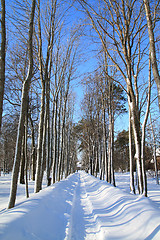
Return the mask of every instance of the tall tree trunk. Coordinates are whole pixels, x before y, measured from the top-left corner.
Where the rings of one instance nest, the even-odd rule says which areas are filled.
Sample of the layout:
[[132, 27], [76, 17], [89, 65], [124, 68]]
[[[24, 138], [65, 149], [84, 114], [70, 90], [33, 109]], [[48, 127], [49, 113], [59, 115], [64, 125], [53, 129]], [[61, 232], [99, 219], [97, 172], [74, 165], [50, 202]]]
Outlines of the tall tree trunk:
[[32, 142], [31, 157], [31, 178], [34, 182], [35, 181], [36, 167], [36, 152], [35, 139], [35, 135], [33, 121], [31, 115], [32, 114], [29, 114], [29, 118], [31, 126], [31, 136]]
[[99, 167], [98, 162], [98, 145], [96, 142], [95, 151], [95, 169], [94, 170], [95, 174], [94, 174], [96, 178], [97, 176], [99, 171], [97, 170], [99, 170], [98, 167]]
[[71, 126], [69, 124], [68, 128], [66, 140], [66, 146], [67, 144], [66, 151], [66, 166], [65, 175], [65, 179], [69, 174], [69, 170], [70, 160], [70, 156], [71, 142], [71, 128], [70, 130]]
[[55, 104], [54, 115], [54, 146], [53, 150], [54, 148], [53, 163], [53, 183], [55, 183], [56, 179], [56, 174], [57, 158], [57, 123], [58, 109], [58, 105], [57, 107], [58, 101], [58, 95], [57, 97], [54, 104]]
[[[105, 164], [104, 160], [105, 160], [102, 154], [102, 144], [99, 144], [99, 151], [98, 149], [99, 155], [98, 157], [99, 161], [100, 175], [100, 180], [102, 180], [105, 173]], [[108, 169], [107, 170], [108, 172]]]
[[43, 139], [44, 123], [45, 106], [45, 86], [46, 85], [42, 84], [41, 107], [40, 117], [39, 128], [38, 140], [37, 153], [37, 163], [36, 170], [35, 187], [35, 193], [39, 192], [41, 189], [41, 182], [42, 166], [42, 149]]
[[156, 150], [156, 144], [154, 131], [151, 117], [151, 112], [150, 114], [150, 118], [151, 128], [153, 140], [153, 156], [154, 160], [155, 172], [156, 184], [159, 184], [158, 169], [157, 165]]
[[5, 64], [6, 48], [6, 33], [5, 16], [5, 0], [1, 0], [1, 33], [0, 31], [1, 36], [1, 40], [0, 55], [0, 133], [1, 131], [2, 120], [3, 106], [4, 89], [5, 81]]
[[24, 141], [24, 146], [25, 162], [25, 178], [26, 186], [25, 184], [26, 194], [26, 198], [29, 198], [29, 194], [28, 183], [28, 163], [27, 148], [27, 139], [28, 123], [28, 114], [26, 114], [25, 121], [25, 126]]
[[105, 178], [107, 179], [105, 179], [108, 183], [108, 169], [107, 171], [108, 167], [108, 163], [107, 152], [107, 142], [106, 127], [106, 119], [105, 115], [106, 115], [104, 103], [104, 99], [102, 100], [103, 102], [103, 106], [102, 110], [103, 112], [103, 155], [105, 166]]
[[44, 124], [45, 106], [45, 87], [44, 72], [43, 65], [42, 43], [41, 29], [40, 12], [40, 0], [38, 0], [38, 41], [39, 39], [38, 46], [38, 51], [40, 74], [41, 82], [42, 86], [41, 97], [41, 108], [39, 124], [38, 140], [37, 153], [37, 160], [35, 184], [35, 193], [39, 192], [41, 189], [41, 183], [42, 165], [42, 150], [43, 136]]
[[50, 78], [47, 78], [46, 87], [46, 106], [47, 128], [47, 147], [46, 160], [47, 176], [47, 186], [49, 186], [50, 181], [50, 177], [51, 163], [50, 148], [51, 148], [50, 133]]
[[147, 96], [148, 94], [147, 98], [148, 97], [147, 103], [147, 107], [144, 119], [142, 126], [141, 148], [141, 154], [142, 170], [143, 183], [144, 185], [143, 193], [147, 198], [147, 178], [145, 168], [145, 140], [146, 126], [149, 114], [150, 106], [151, 90], [151, 62], [150, 55], [152, 54], [149, 54], [149, 74], [148, 87], [148, 91]]
[[46, 144], [47, 128], [47, 110], [45, 109], [44, 124], [43, 129], [43, 133], [42, 148], [42, 155], [41, 166], [40, 181], [40, 191], [42, 188], [42, 183], [44, 174], [46, 167]]
[[59, 181], [59, 173], [60, 167], [59, 169], [60, 165], [59, 167], [60, 154], [61, 148], [60, 150], [61, 146], [61, 133], [62, 135], [61, 130], [61, 119], [62, 103], [62, 92], [61, 90], [60, 99], [58, 114], [58, 122], [57, 137], [57, 154], [56, 169], [56, 180]]
[[114, 174], [113, 164], [114, 152], [114, 115], [112, 105], [113, 104], [112, 99], [112, 94], [113, 82], [112, 84], [109, 80], [109, 88], [108, 103], [109, 107], [108, 105], [109, 122], [109, 131], [108, 148], [108, 182], [113, 184], [114, 185], [115, 185]]
[[[50, 153], [50, 160], [51, 158], [50, 165], [50, 170], [52, 168], [53, 162], [53, 154], [54, 140], [54, 123], [55, 109], [55, 100], [54, 98], [53, 105], [52, 113], [51, 122], [51, 138], [50, 142], [51, 140]], [[52, 178], [53, 177], [50, 177], [50, 181]]]
[[23, 136], [22, 144], [22, 148], [21, 159], [20, 174], [20, 184], [25, 184], [25, 145], [24, 138]]
[[61, 177], [60, 178], [62, 169], [63, 164], [63, 160], [64, 144], [64, 137], [65, 129], [65, 125], [66, 115], [65, 117], [66, 111], [66, 107], [67, 99], [66, 97], [64, 106], [63, 115], [62, 124], [61, 135], [60, 139], [61, 139], [60, 147], [60, 151], [58, 163], [58, 181], [60, 181]]
[[114, 112], [112, 108], [112, 130], [111, 145], [112, 146], [111, 149], [112, 149], [111, 154], [111, 183], [114, 185], [112, 186], [116, 186], [115, 180], [114, 169]]
[[131, 116], [131, 112], [129, 107], [129, 151], [130, 167], [130, 188], [131, 192], [135, 194], [134, 178], [134, 167], [133, 160], [132, 145], [133, 147], [132, 141], [133, 143], [132, 134], [132, 129]]
[[21, 109], [19, 123], [18, 129], [16, 146], [14, 163], [13, 170], [12, 179], [10, 196], [8, 208], [11, 208], [15, 206], [16, 195], [17, 189], [17, 185], [19, 172], [21, 155], [21, 149], [23, 136], [24, 130], [24, 125], [25, 117], [27, 112], [28, 98], [31, 80], [32, 76], [33, 68], [33, 46], [32, 42], [33, 32], [34, 20], [36, 1], [34, 0], [32, 0], [32, 5], [30, 17], [29, 30], [29, 40], [28, 44], [29, 62], [28, 73], [26, 78], [23, 84], [22, 94]]
[[137, 114], [135, 105], [135, 101], [133, 105], [133, 98], [131, 102], [129, 99], [129, 107], [131, 112], [132, 120], [132, 127], [134, 135], [135, 149], [135, 157], [137, 169], [138, 181], [138, 189], [140, 194], [144, 193], [143, 192], [143, 183], [142, 174], [141, 157], [141, 141], [140, 132], [140, 128], [139, 124], [140, 124], [138, 117], [137, 119]]

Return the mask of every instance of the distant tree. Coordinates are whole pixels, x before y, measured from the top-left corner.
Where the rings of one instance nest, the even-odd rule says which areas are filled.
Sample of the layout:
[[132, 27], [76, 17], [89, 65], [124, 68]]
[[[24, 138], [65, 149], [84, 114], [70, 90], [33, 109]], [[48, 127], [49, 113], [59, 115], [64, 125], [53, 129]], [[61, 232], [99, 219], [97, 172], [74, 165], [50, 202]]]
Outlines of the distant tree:
[[118, 133], [117, 137], [115, 141], [115, 168], [116, 170], [127, 171], [129, 170], [129, 135], [128, 131], [124, 130], [122, 132]]
[[[83, 83], [85, 91], [84, 98], [82, 101], [82, 108], [83, 116], [82, 120], [78, 122], [77, 129], [77, 133], [79, 136], [80, 145], [80, 149], [83, 153], [85, 161], [82, 163], [84, 167], [89, 170], [91, 174], [97, 176], [98, 172], [100, 173], [100, 178], [103, 179], [105, 175], [106, 180], [114, 185], [115, 185], [114, 174], [114, 159], [115, 161], [114, 152], [114, 124], [116, 116], [125, 112], [124, 104], [126, 100], [123, 94], [123, 90], [110, 79], [101, 68], [101, 69], [90, 75], [85, 79]], [[111, 69], [108, 66], [108, 71], [111, 71]]]
[[12, 171], [13, 163], [14, 159], [15, 147], [17, 132], [17, 126], [18, 124], [17, 117], [16, 115], [8, 116], [4, 116], [4, 117], [2, 125], [2, 130], [0, 138], [0, 166], [4, 173]]

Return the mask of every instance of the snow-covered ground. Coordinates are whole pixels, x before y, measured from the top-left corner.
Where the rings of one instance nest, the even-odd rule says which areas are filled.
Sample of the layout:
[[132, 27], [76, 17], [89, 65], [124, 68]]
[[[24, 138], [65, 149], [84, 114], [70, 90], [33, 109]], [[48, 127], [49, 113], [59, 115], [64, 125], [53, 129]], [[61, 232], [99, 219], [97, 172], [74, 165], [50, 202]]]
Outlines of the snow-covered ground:
[[148, 182], [149, 194], [149, 198], [137, 195], [133, 195], [129, 193], [129, 173], [120, 174], [116, 174], [116, 183], [118, 187], [116, 188], [105, 182], [95, 178], [84, 172], [79, 172], [69, 176], [68, 178], [49, 187], [44, 189], [38, 194], [33, 193], [34, 186], [33, 182], [29, 182], [30, 196], [29, 200], [24, 198], [25, 191], [23, 185], [18, 185], [18, 195], [15, 208], [7, 210], [9, 192], [11, 175], [0, 176], [0, 240], [6, 240], [10, 239], [21, 240], [64, 240], [73, 240], [90, 239], [95, 240], [112, 239], [129, 239], [127, 240], [136, 239], [160, 239], [160, 186], [156, 186], [154, 178], [149, 178]]

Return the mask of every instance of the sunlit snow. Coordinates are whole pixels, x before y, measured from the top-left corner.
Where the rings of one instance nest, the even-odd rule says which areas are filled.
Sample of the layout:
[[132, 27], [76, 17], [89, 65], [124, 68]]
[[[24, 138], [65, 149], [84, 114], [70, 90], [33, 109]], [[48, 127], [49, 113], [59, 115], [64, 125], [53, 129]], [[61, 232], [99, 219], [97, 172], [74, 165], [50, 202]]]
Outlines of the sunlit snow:
[[18, 185], [18, 199], [14, 208], [9, 210], [5, 209], [8, 201], [10, 179], [10, 175], [0, 176], [0, 239], [31, 240], [35, 239], [48, 240], [70, 240], [93, 239], [91, 240], [116, 239], [129, 239], [160, 239], [160, 186], [157, 186], [151, 177], [149, 181], [149, 199], [143, 196], [135, 195], [129, 193], [129, 174], [116, 174], [116, 182], [119, 187], [116, 188], [109, 184], [81, 171], [71, 175], [66, 179], [51, 186], [43, 189], [39, 194], [33, 194], [33, 182], [29, 183], [31, 195], [29, 199], [25, 199], [22, 195], [24, 192], [24, 186]]

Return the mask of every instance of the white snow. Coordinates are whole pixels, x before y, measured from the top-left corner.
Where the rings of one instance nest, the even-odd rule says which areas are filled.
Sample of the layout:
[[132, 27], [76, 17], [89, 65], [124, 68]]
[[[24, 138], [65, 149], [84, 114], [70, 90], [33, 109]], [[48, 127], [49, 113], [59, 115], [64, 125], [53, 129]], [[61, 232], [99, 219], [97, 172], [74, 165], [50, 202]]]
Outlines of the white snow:
[[130, 240], [135, 239], [160, 239], [160, 187], [155, 184], [151, 178], [149, 181], [149, 198], [128, 193], [129, 189], [129, 174], [116, 174], [116, 182], [119, 187], [116, 188], [109, 184], [81, 171], [71, 175], [66, 179], [42, 190], [41, 193], [33, 194], [33, 183], [29, 182], [31, 195], [29, 199], [26, 199], [21, 195], [25, 186], [18, 185], [18, 200], [15, 207], [8, 210], [3, 208], [7, 206], [8, 200], [10, 179], [8, 175], [0, 177], [0, 240], [6, 240], [10, 239], [21, 240], [70, 240], [93, 239], [91, 240], [116, 239]]

